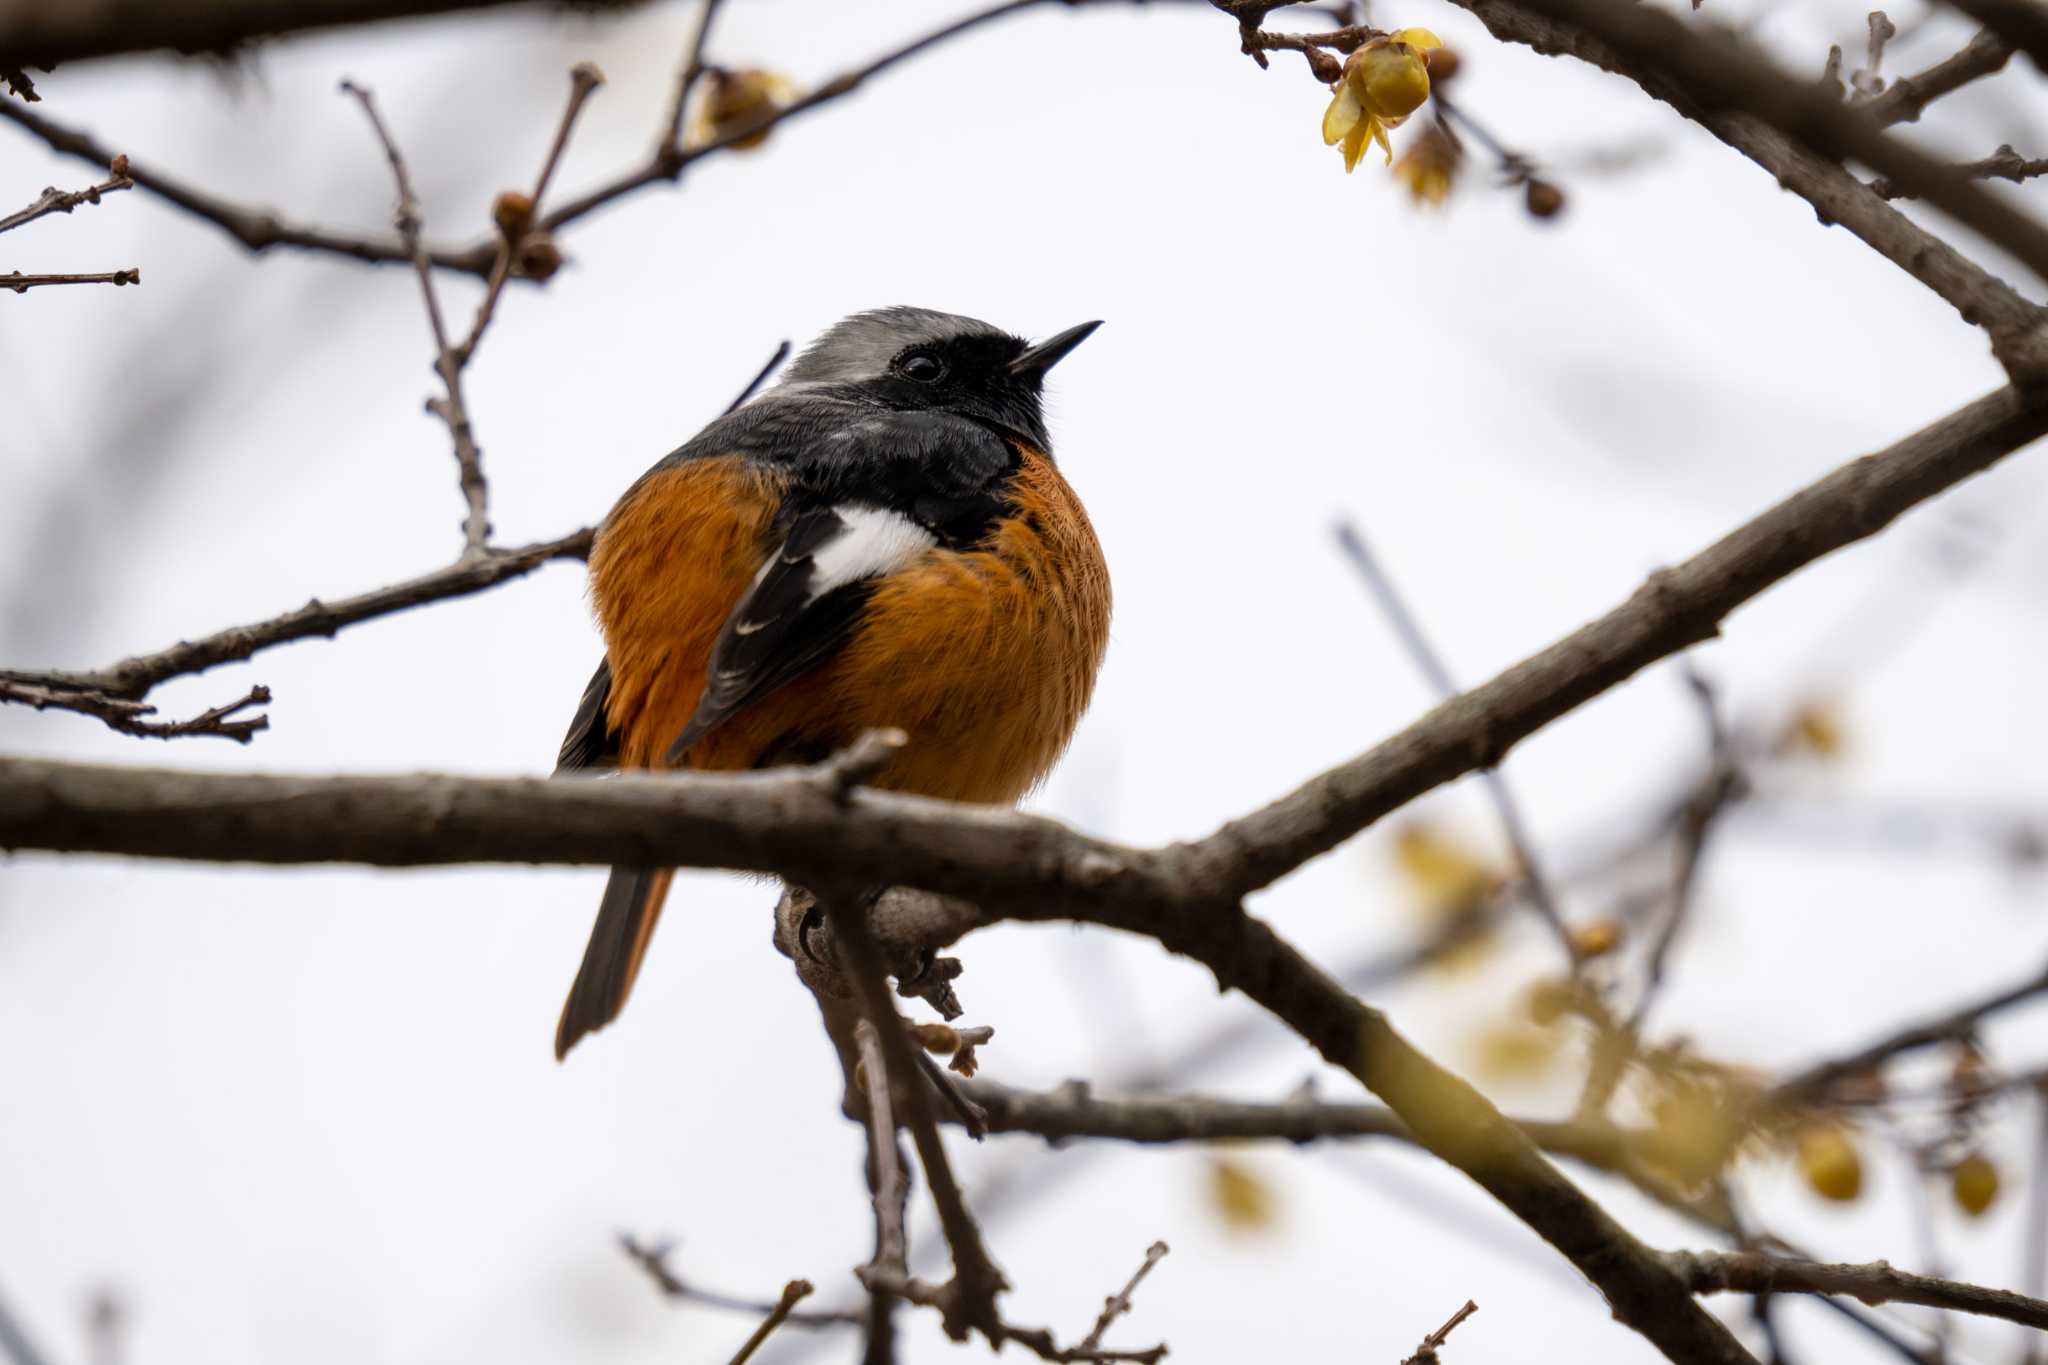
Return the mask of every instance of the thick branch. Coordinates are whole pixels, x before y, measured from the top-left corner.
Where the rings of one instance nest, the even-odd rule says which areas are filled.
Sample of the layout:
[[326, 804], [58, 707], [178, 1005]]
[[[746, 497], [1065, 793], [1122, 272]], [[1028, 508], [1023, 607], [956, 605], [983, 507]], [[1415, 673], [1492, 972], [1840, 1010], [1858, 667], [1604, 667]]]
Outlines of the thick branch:
[[1811, 202], [1824, 223], [1838, 223], [1949, 302], [1967, 322], [1985, 327], [1998, 350], [2016, 352], [2008, 368], [2030, 374], [2029, 343], [2039, 328], [2039, 310], [2002, 281], [1893, 208], [1837, 162], [1817, 153], [1768, 117], [1734, 108], [1719, 109], [1703, 104], [1685, 83], [1583, 30], [1556, 21], [1519, 0], [1453, 0], [1479, 17], [1496, 37], [1549, 53], [1563, 52], [1627, 78], [1762, 166], [1783, 186]]
[[503, 5], [509, 0], [151, 0], [143, 5], [127, 0], [0, 0], [0, 67], [31, 66], [163, 49], [184, 53], [223, 53], [251, 40], [306, 30]]
[[1735, 1292], [1752, 1294], [1803, 1293], [1852, 1297], [1866, 1304], [1907, 1303], [2004, 1319], [2048, 1330], [2048, 1302], [2015, 1293], [1900, 1271], [1881, 1261], [1861, 1265], [1829, 1264], [1778, 1257], [1759, 1252], [1666, 1252], [1664, 1259], [1695, 1293]]
[[[1633, 71], [1672, 83], [1700, 110], [1751, 113], [1829, 158], [1858, 160], [2004, 248], [2048, 280], [2048, 227], [1966, 180], [1936, 158], [1892, 138], [1862, 112], [1837, 101], [1815, 83], [1788, 76], [1720, 30], [1691, 26], [1663, 11], [1604, 0], [1508, 0], [1512, 7], [1595, 36]], [[1998, 0], [2003, 4], [2027, 3], [2023, 0]]]
[[2039, 0], [1950, 0], [1951, 5], [1972, 17], [2013, 47], [2025, 52], [2040, 70], [2048, 73], [2048, 7]]
[[1734, 609], [1807, 563], [1879, 531], [1902, 512], [2048, 432], [2048, 408], [2029, 407], [2014, 390], [1992, 393], [1883, 451], [1856, 460], [1796, 494], [1679, 566], [1658, 572], [1624, 604], [1489, 682], [1437, 708], [1408, 730], [1195, 845], [1190, 856], [1213, 861], [1213, 874], [1236, 895], [1263, 887], [1429, 789], [1481, 767], [1496, 765], [1517, 741], [1660, 659], [1717, 635], [1721, 621]]

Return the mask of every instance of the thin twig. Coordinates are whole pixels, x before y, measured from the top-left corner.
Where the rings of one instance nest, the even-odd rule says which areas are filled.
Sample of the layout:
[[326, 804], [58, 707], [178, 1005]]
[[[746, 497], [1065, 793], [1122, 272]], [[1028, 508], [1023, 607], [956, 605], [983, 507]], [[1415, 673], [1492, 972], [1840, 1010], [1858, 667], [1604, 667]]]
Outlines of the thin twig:
[[269, 689], [258, 684], [238, 700], [209, 709], [183, 721], [150, 720], [158, 708], [147, 703], [111, 696], [97, 689], [53, 687], [38, 683], [16, 681], [0, 675], [0, 703], [22, 704], [37, 710], [65, 710], [95, 718], [119, 733], [145, 738], [171, 739], [196, 736], [214, 736], [245, 744], [270, 725], [267, 716], [241, 717], [240, 713], [273, 700]]
[[432, 264], [422, 241], [419, 203], [401, 153], [377, 109], [372, 92], [351, 80], [342, 80], [340, 89], [360, 102], [391, 167], [399, 196], [394, 222], [416, 270], [435, 348], [434, 366], [443, 381], [446, 396], [428, 401], [428, 410], [445, 422], [452, 438], [460, 488], [467, 508], [463, 523], [464, 559], [482, 556], [489, 539], [488, 489], [482, 467], [482, 455], [463, 396], [460, 363], [451, 348], [433, 277]]
[[[2034, 1089], [2035, 1135], [2028, 1173], [2027, 1212], [2022, 1231], [2021, 1283], [2026, 1293], [2036, 1298], [2048, 1298], [2048, 1089], [2038, 1085]], [[2043, 1357], [2041, 1333], [2027, 1331], [2020, 1360], [2032, 1365]]]
[[5, 233], [52, 213], [69, 213], [82, 204], [98, 205], [103, 195], [133, 188], [135, 182], [124, 173], [124, 158], [116, 157], [114, 170], [107, 180], [82, 190], [67, 192], [47, 187], [37, 200], [25, 208], [0, 219], [0, 233]]
[[1476, 1301], [1468, 1300], [1449, 1320], [1422, 1340], [1415, 1353], [1404, 1361], [1402, 1365], [1438, 1365], [1438, 1352], [1451, 1332], [1467, 1318], [1478, 1311]]
[[75, 692], [97, 692], [116, 699], [138, 701], [163, 682], [247, 659], [267, 649], [308, 638], [333, 638], [341, 629], [426, 604], [472, 594], [527, 574], [550, 561], [586, 557], [594, 532], [586, 527], [558, 539], [510, 549], [492, 549], [480, 558], [460, 561], [426, 575], [328, 603], [315, 598], [298, 609], [264, 621], [234, 627], [92, 671], [0, 670], [0, 682]]
[[788, 1320], [795, 1305], [814, 1291], [810, 1282], [799, 1279], [791, 1281], [786, 1285], [779, 1300], [764, 1320], [730, 1360], [729, 1365], [744, 1365], [775, 1330]]
[[1074, 1354], [1081, 1356], [1099, 1347], [1103, 1336], [1118, 1317], [1128, 1314], [1132, 1308], [1132, 1296], [1145, 1277], [1171, 1250], [1165, 1241], [1156, 1241], [1148, 1247], [1143, 1261], [1120, 1291], [1106, 1299], [1104, 1307], [1090, 1332], [1074, 1349]]
[[665, 126], [665, 133], [657, 145], [657, 155], [678, 155], [681, 150], [685, 120], [692, 94], [707, 70], [705, 58], [709, 39], [721, 0], [701, 0], [696, 22], [686, 55], [679, 71]]
[[[1456, 697], [1460, 689], [1355, 524], [1343, 519], [1335, 527], [1336, 542], [1355, 567], [1396, 634], [1441, 701]], [[1480, 768], [1480, 775], [1515, 854], [1530, 905], [1558, 941], [1575, 972], [1582, 957], [1536, 856], [1532, 839], [1511, 790], [1497, 765]]]
[[[577, 119], [590, 96], [604, 83], [603, 74], [595, 64], [584, 60], [571, 67], [571, 94], [526, 206], [528, 221], [537, 213], [564, 153]], [[495, 314], [497, 303], [517, 261], [526, 232], [503, 236], [468, 335], [454, 353], [456, 368], [467, 368]]]
[[[722, 1310], [757, 1315], [772, 1312], [776, 1306], [766, 1301], [744, 1298], [703, 1289], [682, 1280], [667, 1264], [672, 1248], [665, 1244], [643, 1244], [628, 1234], [621, 1233], [618, 1239], [622, 1251], [644, 1271], [664, 1298], [697, 1304]], [[785, 1316], [790, 1326], [810, 1328], [857, 1326], [861, 1320], [857, 1313], [830, 1310], [818, 1311], [795, 1310]]]
[[111, 272], [67, 274], [25, 274], [18, 271], [0, 276], [0, 289], [10, 289], [19, 295], [33, 288], [58, 285], [91, 284], [109, 284], [120, 286], [140, 283], [140, 269], [126, 269]]
[[1740, 793], [1744, 785], [1733, 744], [1710, 681], [1689, 663], [1682, 673], [1700, 708], [1708, 737], [1709, 767], [1680, 814], [1668, 906], [1646, 958], [1644, 988], [1627, 1025], [1631, 1032], [1639, 1032], [1649, 1010], [1665, 983], [1666, 967], [1673, 944], [1688, 919], [1706, 843], [1721, 814]]
[[1810, 1065], [1783, 1079], [1767, 1093], [1767, 1102], [1785, 1109], [1827, 1102], [1831, 1090], [1842, 1081], [1865, 1075], [1900, 1053], [1952, 1041], [1966, 1035], [1989, 1016], [2048, 992], [2048, 967], [2025, 980], [1942, 1015], [1898, 1029], [1856, 1051], [1840, 1057]]

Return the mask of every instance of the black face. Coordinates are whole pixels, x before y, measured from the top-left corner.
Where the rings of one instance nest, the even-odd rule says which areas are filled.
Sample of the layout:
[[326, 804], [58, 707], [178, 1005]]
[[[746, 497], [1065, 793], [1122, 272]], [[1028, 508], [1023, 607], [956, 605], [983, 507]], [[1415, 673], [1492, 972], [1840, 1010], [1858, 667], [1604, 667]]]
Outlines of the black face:
[[1041, 374], [1013, 374], [1010, 364], [1026, 351], [1026, 343], [1015, 337], [994, 333], [961, 335], [910, 344], [891, 358], [884, 376], [861, 383], [866, 395], [893, 408], [945, 411], [990, 425], [1044, 449], [1047, 442], [1041, 404]]

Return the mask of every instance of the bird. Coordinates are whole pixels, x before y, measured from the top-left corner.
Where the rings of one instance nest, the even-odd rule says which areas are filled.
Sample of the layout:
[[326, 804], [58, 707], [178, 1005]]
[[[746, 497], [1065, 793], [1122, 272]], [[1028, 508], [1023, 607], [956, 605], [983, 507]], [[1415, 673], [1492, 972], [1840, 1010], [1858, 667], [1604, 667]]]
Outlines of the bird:
[[[644, 768], [726, 772], [822, 761], [871, 729], [899, 729], [908, 739], [873, 780], [874, 787], [963, 802], [1014, 805], [1044, 778], [1065, 748], [1088, 704], [1108, 642], [1112, 598], [1108, 567], [1087, 512], [1053, 459], [1043, 405], [1044, 376], [1101, 325], [1083, 322], [1035, 343], [971, 317], [902, 305], [853, 314], [824, 331], [769, 388], [722, 416], [635, 481], [599, 525], [589, 556], [590, 592], [606, 653], [582, 695], [558, 755], [558, 775]], [[555, 1034], [556, 1058], [617, 1018], [638, 975], [673, 876], [669, 868], [613, 867]]]

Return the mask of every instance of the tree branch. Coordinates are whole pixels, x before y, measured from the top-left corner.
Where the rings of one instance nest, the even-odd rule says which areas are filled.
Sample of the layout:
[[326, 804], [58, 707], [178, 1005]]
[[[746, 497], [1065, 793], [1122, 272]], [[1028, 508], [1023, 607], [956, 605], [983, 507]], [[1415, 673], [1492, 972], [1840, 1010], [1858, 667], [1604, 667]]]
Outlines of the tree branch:
[[2048, 6], [2037, 0], [1949, 0], [1953, 7], [1967, 14], [2013, 47], [2025, 52], [2039, 69], [2048, 74]]
[[334, 602], [313, 599], [303, 607], [262, 622], [235, 627], [92, 671], [0, 670], [0, 682], [70, 692], [96, 692], [115, 699], [139, 700], [162, 682], [242, 660], [278, 645], [313, 637], [333, 638], [342, 628], [421, 605], [478, 592], [529, 573], [550, 560], [586, 557], [594, 532], [588, 527], [555, 540], [509, 549], [493, 549], [422, 576]]
[[49, 214], [60, 212], [68, 214], [81, 204], [98, 205], [103, 195], [132, 188], [135, 182], [125, 174], [124, 159], [116, 155], [108, 180], [79, 191], [65, 192], [52, 188], [45, 189], [36, 201], [25, 208], [0, 219], [0, 234], [18, 228]]
[[[1631, 80], [1770, 172], [1778, 183], [1810, 202], [1824, 224], [1839, 224], [1950, 303], [1969, 324], [1985, 327], [2001, 360], [2016, 377], [2029, 383], [2044, 364], [2037, 352], [2040, 310], [2002, 281], [1887, 204], [1840, 164], [1818, 153], [1764, 114], [1704, 104], [1686, 82], [1581, 28], [1555, 21], [1546, 11], [1517, 0], [1453, 0], [1476, 15], [1498, 39], [1525, 44], [1545, 54], [1565, 53]], [[1837, 116], [1858, 119], [1876, 138], [1875, 124], [1863, 115], [1832, 106]], [[1774, 90], [1784, 88], [1784, 78], [1766, 69]], [[1677, 28], [1675, 41], [1692, 41], [1690, 33]], [[1654, 29], [1656, 16], [1643, 12]]]
[[1917, 120], [1928, 104], [1978, 79], [2004, 69], [2014, 50], [1989, 29], [1980, 31], [1958, 52], [1919, 73], [1895, 79], [1886, 90], [1859, 103], [1858, 107], [1882, 127]]
[[1801, 1293], [1851, 1297], [1869, 1305], [1898, 1302], [2000, 1318], [2048, 1331], [2048, 1302], [2015, 1293], [1900, 1271], [1881, 1261], [1858, 1265], [1823, 1263], [1750, 1252], [1664, 1252], [1664, 1260], [1696, 1294], [1731, 1292], [1754, 1294]]
[[[172, 176], [130, 159], [126, 171], [133, 182], [190, 214], [216, 226], [254, 254], [280, 246], [339, 256], [372, 264], [411, 264], [413, 258], [403, 242], [394, 237], [375, 238], [290, 223], [269, 209], [238, 204], [206, 192]], [[109, 170], [119, 155], [87, 133], [67, 127], [10, 101], [0, 99], [0, 116], [26, 129], [56, 151]], [[488, 274], [494, 255], [493, 244], [483, 243], [461, 251], [429, 250], [429, 258], [436, 267], [481, 276]]]
[[1888, 1060], [1901, 1053], [1957, 1040], [1968, 1035], [1985, 1017], [2048, 993], [2048, 966], [2031, 977], [1937, 1017], [1905, 1026], [1847, 1055], [1811, 1065], [1780, 1081], [1768, 1094], [1768, 1102], [1787, 1109], [1826, 1103], [1833, 1088], [1843, 1081], [1871, 1073]]
[[0, 276], [0, 288], [20, 294], [37, 287], [79, 284], [109, 284], [120, 286], [140, 283], [139, 269], [126, 269], [110, 272], [74, 274], [25, 274], [18, 271]]
[[145, 5], [126, 0], [5, 0], [0, 5], [0, 67], [36, 66], [162, 49], [191, 54], [227, 52], [251, 40], [316, 29], [499, 6], [510, 0], [152, 0]]

